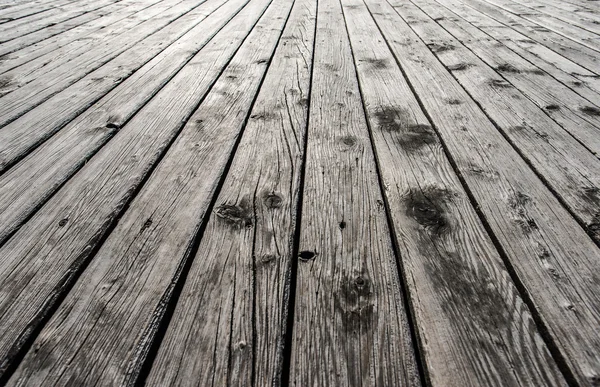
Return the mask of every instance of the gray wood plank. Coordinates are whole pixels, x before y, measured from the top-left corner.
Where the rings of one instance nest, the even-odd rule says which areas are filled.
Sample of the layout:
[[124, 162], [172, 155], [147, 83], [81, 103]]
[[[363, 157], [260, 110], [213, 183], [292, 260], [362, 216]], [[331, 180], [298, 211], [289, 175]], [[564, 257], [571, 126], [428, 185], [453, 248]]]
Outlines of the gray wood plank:
[[[22, 385], [64, 385], [75, 379], [79, 385], [112, 384], [114, 375], [121, 375], [133, 367], [130, 362], [140, 363], [140, 346], [147, 347], [152, 339], [174, 284], [178, 281], [182, 266], [189, 255], [192, 243], [245, 121], [292, 5], [291, 1], [276, 2], [268, 10], [183, 130], [101, 249], [69, 295], [37, 339], [34, 348], [23, 360], [9, 384]], [[239, 367], [234, 366], [215, 369], [205, 381], [188, 380], [191, 384], [206, 386], [212, 380], [217, 385], [246, 385], [251, 378], [252, 363], [243, 361], [245, 351], [240, 351]], [[259, 11], [264, 7], [265, 1], [247, 5]], [[52, 361], [44, 357], [45, 348], [52, 352]], [[116, 364], [102, 373], [102, 365]], [[158, 195], [167, 200], [156, 200]]]
[[[258, 96], [231, 166], [216, 201], [216, 209], [205, 216], [208, 221], [179, 300], [147, 381], [147, 385], [250, 385], [263, 386], [280, 383], [290, 283], [295, 225], [303, 160], [316, 10], [316, 0], [297, 0]], [[181, 162], [174, 166], [165, 176], [191, 164], [188, 157], [181, 157]], [[196, 114], [200, 117], [211, 117], [211, 111], [204, 103]], [[203, 157], [193, 161], [194, 169], [202, 169]], [[199, 214], [201, 210], [186, 204], [187, 209]], [[206, 152], [215, 153], [211, 147]]]
[[408, 289], [420, 342], [420, 353], [426, 368], [428, 379], [433, 386], [534, 386], [567, 385], [536, 327], [530, 312], [520, 296], [518, 291], [444, 152], [438, 136], [430, 124], [362, 0], [342, 0], [363, 98], [370, 124], [379, 167], [401, 257], [404, 277]]
[[307, 141], [304, 195], [302, 207], [296, 289], [289, 381], [290, 385], [299, 386], [377, 385], [416, 386], [420, 384], [398, 270], [369, 134], [340, 3], [336, 0], [320, 0], [318, 6], [316, 40]]
[[[557, 68], [577, 79], [567, 79], [566, 82], [574, 87], [577, 92], [581, 94], [581, 87], [591, 88], [593, 93], [600, 93], [600, 77], [565, 57], [505, 25], [504, 25], [480, 12], [463, 4], [462, 2], [452, 1], [445, 1], [443, 6], [451, 6], [451, 10], [457, 13], [459, 16], [516, 52], [539, 67], [556, 76], [556, 72], [551, 68]], [[596, 101], [597, 97], [589, 92], [584, 91], [586, 98], [591, 101]]]
[[[394, 1], [391, 5], [398, 4], [397, 11], [406, 21], [410, 20], [412, 28], [435, 53], [437, 57], [447, 68], [456, 69], [460, 64], [469, 63], [463, 69], [451, 71], [453, 75], [490, 118], [550, 187], [560, 196], [566, 205], [596, 241], [600, 243], [600, 232], [595, 225], [600, 209], [600, 200], [589, 192], [600, 192], [600, 161], [596, 155], [600, 154], [600, 142], [598, 136], [600, 122], [595, 126], [581, 119], [574, 111], [590, 104], [538, 69], [522, 59], [504, 46], [480, 36], [477, 29], [463, 22], [451, 20], [452, 14], [433, 0], [412, 0], [420, 9], [410, 3]], [[559, 109], [563, 112], [554, 122], [552, 118], [554, 109]], [[582, 145], [586, 145], [594, 154]]]
[[[569, 21], [565, 21], [557, 18], [546, 15], [534, 9], [516, 3], [510, 0], [481, 0], [497, 6], [506, 11], [516, 16], [532, 22], [540, 28], [545, 28], [550, 30], [569, 39], [579, 43], [596, 51], [600, 51], [600, 35], [595, 31], [590, 31], [584, 28], [580, 27]], [[598, 29], [598, 25], [594, 25], [596, 30]]]
[[[75, 42], [33, 60], [24, 65], [3, 74], [2, 78], [5, 80], [4, 95], [0, 97], [0, 128], [33, 108], [53, 95], [69, 86], [88, 74], [147, 37], [155, 33], [204, 2], [206, 0], [165, 0], [134, 15], [132, 19], [100, 31], [97, 40], [86, 40], [79, 42]], [[107, 39], [104, 33], [111, 33], [114, 28], [118, 29], [118, 34]]]
[[88, 38], [89, 34], [100, 30], [114, 23], [127, 18], [133, 14], [160, 2], [158, 1], [124, 0], [72, 19], [67, 22], [52, 26], [10, 41], [0, 45], [0, 74], [5, 72], [67, 44], [75, 40]]
[[0, 43], [2, 43], [18, 37], [47, 27], [53, 24], [57, 24], [90, 11], [100, 8], [113, 2], [117, 2], [121, 0], [101, 1], [97, 0], [92, 2], [74, 2], [61, 5], [40, 13], [11, 21], [6, 23], [0, 24]]
[[53, 0], [49, 1], [33, 1], [11, 2], [3, 7], [1, 10], [0, 18], [4, 23], [7, 22], [43, 12], [59, 6], [79, 1], [79, 0]]
[[[505, 254], [505, 260], [537, 317], [537, 321], [547, 330], [548, 339], [555, 349], [553, 353], [569, 367], [562, 370], [571, 372], [580, 385], [592, 385], [600, 373], [600, 338], [597, 327], [600, 320], [600, 282], [595, 269], [600, 263], [600, 250], [492, 124], [464, 90], [399, 15], [392, 13], [388, 4], [370, 0], [367, 4], [430, 118], [446, 149], [490, 230]], [[451, 102], [462, 101], [460, 105]]]
[[[247, 36], [266, 6], [260, 4], [247, 6], [203, 49], [133, 118], [115, 136], [114, 140], [93, 158], [0, 249], [0, 282], [6, 285], [0, 289], [0, 352], [0, 372], [4, 372], [34, 330], [49, 317], [48, 313], [71, 286], [102, 240], [130, 201], [147, 175], [191, 115]], [[110, 295], [122, 285], [125, 277], [121, 277], [104, 288]], [[96, 315], [108, 317], [101, 306], [95, 310]], [[92, 375], [96, 376], [108, 369], [97, 369]], [[115, 345], [119, 345], [119, 341], [111, 341]]]
[[529, 21], [512, 15], [496, 6], [486, 2], [478, 0], [461, 0], [467, 5], [506, 25], [533, 40], [549, 48], [563, 56], [572, 60], [596, 75], [600, 75], [600, 65], [597, 51], [591, 49], [578, 43], [565, 38], [556, 33]]
[[[6, 240], [30, 215], [89, 159], [193, 57], [240, 9], [246, 1], [230, 1], [226, 7], [218, 8], [224, 3], [219, 0], [209, 0], [191, 12], [127, 51], [111, 62], [7, 126], [0, 133], [0, 171], [6, 170], [42, 141], [54, 134], [48, 142], [42, 145], [0, 177], [0, 228], [0, 243]], [[138, 70], [119, 85], [120, 80], [135, 71]], [[167, 47], [163, 46], [173, 39], [178, 39]], [[192, 28], [178, 40], [179, 35]], [[79, 96], [74, 103], [74, 96]]]

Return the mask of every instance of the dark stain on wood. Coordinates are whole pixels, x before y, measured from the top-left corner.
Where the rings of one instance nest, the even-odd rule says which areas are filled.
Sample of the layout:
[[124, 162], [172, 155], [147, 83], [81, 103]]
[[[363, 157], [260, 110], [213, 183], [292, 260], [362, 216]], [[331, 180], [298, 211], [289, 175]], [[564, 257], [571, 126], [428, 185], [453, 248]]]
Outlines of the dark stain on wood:
[[339, 290], [334, 293], [334, 305], [337, 313], [341, 316], [342, 328], [346, 333], [367, 333], [372, 329], [375, 313], [374, 307], [371, 299], [373, 295], [371, 281], [366, 275], [361, 274], [353, 278], [346, 275], [343, 276]]
[[432, 236], [438, 236], [442, 235], [448, 231], [450, 226], [444, 207], [445, 203], [451, 199], [452, 195], [448, 190], [433, 186], [430, 186], [423, 189], [411, 189], [405, 199], [406, 215], [413, 219], [419, 224], [427, 229]]
[[460, 63], [453, 65], [451, 65], [447, 66], [447, 69], [451, 71], [459, 71], [464, 70], [474, 65], [467, 63], [462, 62], [464, 63]]
[[546, 106], [545, 105], [545, 109], [551, 111], [555, 111], [560, 110], [560, 106], [559, 106], [556, 104], [551, 104]]
[[445, 101], [450, 105], [458, 105], [462, 104], [462, 101], [458, 99], [452, 98], [448, 99]]
[[495, 88], [509, 88], [513, 86], [508, 82], [504, 80], [496, 79], [490, 79], [488, 82], [489, 85]]
[[347, 136], [342, 136], [339, 138], [339, 142], [346, 147], [352, 147], [357, 144], [358, 141], [356, 137], [351, 135], [345, 135]]
[[260, 113], [251, 115], [250, 119], [263, 120], [271, 120], [277, 118], [277, 115], [273, 113], [269, 112], [262, 112]]
[[518, 192], [509, 198], [509, 206], [514, 210], [514, 214], [517, 222], [520, 226], [524, 233], [528, 234], [538, 229], [538, 225], [534, 219], [527, 215], [527, 206], [531, 203], [531, 199], [528, 195]]
[[455, 49], [455, 47], [449, 44], [445, 43], [440, 44], [438, 43], [430, 43], [426, 45], [430, 48], [431, 52], [438, 53], [453, 50]]
[[373, 59], [365, 59], [364, 61], [370, 64], [373, 68], [378, 69], [383, 69], [387, 68], [387, 61], [384, 59], [377, 59], [371, 58]]
[[438, 142], [437, 137], [431, 126], [422, 124], [408, 124], [411, 120], [409, 112], [405, 109], [390, 107], [386, 107], [375, 113], [378, 125], [381, 129], [390, 132], [396, 132], [400, 135], [398, 139], [399, 144], [405, 149], [409, 151], [414, 151], [426, 145], [434, 144]]
[[520, 73], [521, 71], [511, 64], [507, 63], [504, 63], [496, 67], [496, 70], [501, 72], [514, 73]]
[[341, 221], [339, 224], [339, 228], [343, 230], [344, 229], [345, 229], [347, 225], [345, 221]]
[[268, 192], [263, 195], [263, 200], [266, 207], [272, 209], [280, 208], [281, 207], [283, 203], [283, 199], [281, 195], [277, 193], [272, 192]]
[[58, 224], [60, 228], [61, 227], [64, 227], [68, 222], [68, 218], [64, 218], [60, 220]]
[[240, 201], [239, 205], [224, 204], [220, 206], [216, 209], [216, 215], [225, 222], [229, 225], [233, 227], [252, 227], [253, 223], [253, 213], [249, 201], [245, 198]]
[[589, 115], [596, 116], [600, 116], [600, 109], [596, 107], [590, 106], [585, 106], [578, 109], [582, 112]]
[[[490, 333], [509, 325], [511, 320], [508, 311], [512, 309], [508, 306], [497, 288], [498, 279], [492, 278], [484, 267], [480, 265], [476, 268], [472, 268], [454, 252], [441, 251], [434, 260], [429, 261], [425, 265], [426, 270], [432, 281], [433, 286], [445, 294], [447, 301], [441, 304], [442, 309], [454, 320], [453, 315], [464, 312], [455, 309], [457, 305], [466, 308], [473, 321], [488, 329]], [[427, 242], [421, 245], [426, 246]]]

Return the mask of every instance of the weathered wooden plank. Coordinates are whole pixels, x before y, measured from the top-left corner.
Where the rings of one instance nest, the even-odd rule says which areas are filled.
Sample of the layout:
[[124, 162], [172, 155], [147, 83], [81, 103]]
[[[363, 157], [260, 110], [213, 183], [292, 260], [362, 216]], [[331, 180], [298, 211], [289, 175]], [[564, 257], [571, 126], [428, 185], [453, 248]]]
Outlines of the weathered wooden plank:
[[[95, 250], [132, 198], [147, 175], [191, 115], [247, 36], [268, 4], [260, 3], [247, 6], [239, 13], [133, 118], [116, 134], [114, 139], [93, 158], [0, 249], [0, 283], [5, 285], [0, 290], [0, 352], [1, 358], [0, 371], [4, 372], [30, 339], [33, 332], [46, 320], [56, 304], [75, 281]], [[128, 266], [125, 266], [122, 276], [99, 290], [109, 296], [127, 281]], [[94, 367], [96, 371], [88, 377], [99, 377], [103, 371], [112, 372], [113, 368]], [[109, 317], [102, 306], [95, 309], [96, 316]], [[108, 340], [114, 345], [120, 345], [119, 340]], [[133, 311], [126, 305], [124, 312], [128, 314]], [[168, 206], [170, 201], [161, 201]], [[144, 345], [140, 349], [148, 350]], [[143, 229], [153, 230], [148, 226]]]
[[[595, 226], [600, 208], [600, 201], [588, 192], [600, 192], [600, 160], [581, 144], [587, 145], [595, 154], [600, 154], [600, 142], [597, 138], [600, 121], [594, 126], [580, 119], [573, 112], [573, 105], [580, 109], [589, 103], [512, 52], [503, 45], [485, 38], [487, 36], [461, 19], [451, 20], [453, 14], [433, 0], [412, 0], [420, 9], [410, 3], [395, 1], [391, 3], [405, 20], [410, 20], [412, 28], [427, 45], [432, 48], [438, 59], [449, 69], [453, 69], [452, 74], [477, 102], [510, 142], [559, 196], [596, 241], [600, 242], [600, 230]], [[562, 110], [562, 116], [555, 121], [551, 119], [556, 108]]]
[[[210, 0], [156, 34], [148, 41], [149, 45], [141, 43], [123, 54], [116, 61], [94, 73], [7, 126], [5, 131], [0, 131], [0, 158], [4, 158], [4, 163], [0, 162], [0, 172], [25, 154], [39, 142], [57, 131], [61, 131], [0, 177], [0, 244], [6, 239], [101, 147], [185, 65], [240, 9], [246, 1], [229, 1], [225, 7], [219, 8], [224, 2]], [[126, 76], [151, 57], [152, 59], [130, 77], [78, 116], [74, 118], [86, 105], [109, 90], [120, 76]], [[194, 28], [169, 47], [163, 46], [190, 27]], [[73, 103], [73, 95], [79, 95], [77, 103]], [[61, 129], [65, 122], [74, 119]]]
[[342, 0], [363, 98], [370, 124], [379, 167], [402, 261], [403, 272], [408, 289], [421, 346], [421, 355], [432, 386], [505, 386], [510, 385], [533, 386], [566, 385], [541, 336], [527, 307], [521, 298], [502, 261], [445, 154], [437, 135], [423, 112], [364, 4], [361, 0]]
[[600, 320], [600, 282], [595, 268], [600, 264], [600, 250], [475, 104], [469, 96], [399, 15], [392, 13], [389, 5], [373, 0], [368, 0], [367, 4], [441, 138], [446, 149], [484, 219], [503, 251], [506, 261], [537, 316], [537, 320], [547, 331], [547, 338], [555, 349], [553, 353], [568, 367], [560, 370], [573, 374], [574, 379], [582, 385], [592, 385], [600, 373], [600, 337], [597, 327]]
[[340, 3], [336, 0], [319, 0], [318, 7], [316, 41], [307, 138], [305, 181], [301, 219], [295, 305], [289, 378], [290, 385], [299, 386], [376, 385], [416, 386], [420, 384], [398, 271], [372, 149]]
[[496, 6], [489, 3], [478, 0], [462, 0], [462, 2], [475, 9], [521, 33], [531, 39], [549, 48], [563, 56], [572, 60], [583, 67], [597, 75], [600, 75], [600, 66], [598, 62], [598, 52], [573, 41], [567, 39], [558, 34], [527, 20], [512, 15]]
[[[548, 48], [509, 27], [504, 25], [476, 10], [456, 1], [448, 1], [440, 4], [451, 7], [450, 9], [462, 18], [513, 50], [526, 59], [564, 82], [591, 102], [598, 100], [595, 94], [600, 93], [600, 77]], [[566, 77], [562, 73], [569, 73], [574, 79]], [[554, 69], [561, 69], [558, 74]]]
[[600, 33], [600, 15], [594, 14], [589, 12], [585, 12], [584, 9], [567, 4], [566, 9], [562, 7], [563, 3], [562, 1], [557, 2], [553, 1], [545, 0], [541, 2], [534, 0], [519, 0], [518, 3], [512, 1], [511, 5], [520, 4], [523, 11], [528, 12], [541, 13], [561, 20], [571, 24], [576, 25], [596, 34]]
[[[241, 130], [247, 117], [292, 5], [291, 1], [276, 2], [270, 7], [181, 133], [92, 262], [34, 344], [34, 349], [24, 359], [10, 382], [44, 385], [64, 384], [74, 379], [81, 385], [113, 383], [113, 375], [125, 374], [132, 367], [129, 362], [141, 363], [139, 345], [149, 347], [173, 287], [179, 278], [181, 267], [188, 258], [193, 241]], [[229, 370], [225, 361], [225, 367], [216, 369], [204, 382], [189, 380], [189, 384], [206, 386], [212, 380], [215, 385], [237, 384], [244, 385], [251, 379], [252, 363], [241, 362], [238, 369], [232, 365]], [[117, 360], [110, 371], [102, 373], [96, 370]], [[53, 353], [50, 361], [43, 354], [46, 348]], [[260, 9], [261, 2], [249, 5]], [[111, 332], [110, 339], [106, 340], [106, 331]], [[155, 200], [159, 195], [165, 199]], [[220, 300], [218, 292], [215, 301]]]
[[0, 24], [0, 43], [2, 43], [18, 37], [38, 30], [49, 26], [53, 24], [57, 24], [90, 11], [100, 8], [106, 5], [121, 0], [111, 0], [107, 1], [79, 2], [68, 3], [30, 16], [11, 21], [6, 23]]
[[[217, 208], [210, 216], [178, 302], [146, 384], [159, 386], [172, 385], [250, 385], [263, 386], [280, 383], [293, 251], [293, 242], [303, 160], [316, 10], [316, 0], [297, 0], [256, 101], [239, 146], [216, 202]], [[198, 162], [209, 156], [190, 159], [181, 155], [179, 163], [162, 172], [167, 176], [188, 165], [196, 171], [204, 166]], [[219, 105], [204, 103], [196, 115], [203, 118], [203, 125]], [[191, 203], [182, 207], [201, 215], [207, 209], [191, 207]], [[206, 148], [211, 158], [218, 157], [212, 148]]]
[[0, 127], [10, 122], [30, 110], [58, 92], [64, 89], [147, 37], [158, 31], [204, 2], [205, 0], [165, 0], [136, 14], [129, 21], [113, 26], [109, 26], [105, 30], [119, 29], [120, 34], [107, 39], [105, 35], [108, 31], [101, 31], [97, 41], [87, 40], [70, 44], [33, 60], [17, 68], [7, 72], [2, 76], [5, 81], [4, 96], [0, 97]]
[[0, 45], [0, 73], [3, 73], [36, 58], [63, 46], [75, 40], [88, 38], [89, 34], [102, 29], [112, 24], [127, 18], [132, 15], [159, 2], [155, 0], [150, 1], [130, 0], [124, 0], [70, 20], [38, 31], [10, 41]]
[[34, 1], [12, 2], [1, 9], [0, 19], [4, 23], [36, 14], [49, 10], [56, 7], [79, 1], [80, 0], [56, 0], [54, 1]]
[[557, 18], [548, 16], [536, 10], [517, 4], [510, 0], [481, 0], [497, 6], [506, 11], [518, 17], [529, 21], [541, 28], [545, 28], [550, 30], [569, 39], [579, 43], [596, 51], [600, 51], [600, 37], [597, 33], [589, 31], [570, 22], [566, 22]]

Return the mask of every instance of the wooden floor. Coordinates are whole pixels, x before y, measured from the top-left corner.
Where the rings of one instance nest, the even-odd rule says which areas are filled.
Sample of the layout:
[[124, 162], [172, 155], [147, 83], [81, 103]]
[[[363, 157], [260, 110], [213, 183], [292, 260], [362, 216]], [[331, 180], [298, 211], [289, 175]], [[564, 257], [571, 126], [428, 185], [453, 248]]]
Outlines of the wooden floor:
[[15, 386], [96, 386], [130, 385], [263, 386], [600, 386], [600, 1], [591, 0], [0, 0], [0, 384]]

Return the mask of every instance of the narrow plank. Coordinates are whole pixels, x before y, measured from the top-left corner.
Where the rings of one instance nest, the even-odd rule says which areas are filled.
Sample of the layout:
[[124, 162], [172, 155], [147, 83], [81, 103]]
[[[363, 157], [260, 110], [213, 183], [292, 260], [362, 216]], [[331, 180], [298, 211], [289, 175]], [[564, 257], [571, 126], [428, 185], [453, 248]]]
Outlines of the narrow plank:
[[[459, 16], [516, 52], [539, 67], [550, 73], [557, 74], [551, 68], [557, 68], [564, 72], [569, 74], [577, 79], [569, 79], [566, 81], [580, 92], [582, 87], [591, 88], [594, 93], [600, 93], [600, 77], [554, 51], [518, 32], [509, 27], [502, 24], [480, 12], [463, 4], [462, 2], [452, 1], [447, 1], [443, 5], [452, 5], [452, 11], [456, 12]], [[590, 101], [596, 101], [597, 97], [590, 95], [588, 91], [586, 97]]]
[[[258, 96], [231, 166], [216, 201], [217, 209], [204, 217], [209, 218], [177, 305], [146, 384], [159, 386], [172, 385], [280, 385], [293, 249], [293, 242], [303, 160], [316, 10], [316, 0], [297, 0]], [[201, 160], [215, 157], [213, 148], [207, 148], [208, 156], [191, 158], [180, 156], [180, 162], [163, 172], [166, 177], [184, 168], [199, 170], [208, 163]], [[219, 105], [206, 101], [195, 115], [209, 118]], [[198, 215], [192, 220], [196, 223], [207, 210], [190, 203], [182, 206]], [[211, 181], [202, 175], [199, 181]]]
[[566, 11], [560, 7], [561, 2], [557, 2], [545, 0], [543, 2], [532, 0], [520, 0], [519, 3], [514, 2], [510, 4], [513, 5], [520, 4], [525, 12], [532, 10], [536, 13], [541, 13], [561, 20], [568, 23], [578, 26], [596, 34], [600, 34], [600, 15], [595, 15], [591, 13], [582, 12], [581, 8], [570, 6], [572, 5], [567, 4], [571, 9]]
[[65, 45], [75, 40], [88, 38], [89, 34], [100, 30], [112, 24], [125, 19], [134, 14], [159, 2], [159, 0], [145, 1], [124, 0], [119, 2], [70, 20], [67, 22], [55, 25], [7, 42], [0, 46], [0, 74], [5, 72]]
[[[505, 261], [510, 266], [524, 293], [555, 347], [556, 353], [568, 367], [563, 370], [573, 374], [574, 379], [581, 385], [592, 385], [600, 373], [600, 339], [597, 325], [600, 320], [600, 283], [595, 269], [600, 263], [600, 250], [492, 124], [464, 90], [399, 15], [394, 13], [388, 4], [370, 0], [367, 4], [413, 88], [419, 97], [444, 145], [488, 227], [503, 250]], [[462, 101], [460, 105], [448, 103], [455, 100]]]
[[489, 3], [478, 0], [463, 0], [462, 2], [511, 28], [521, 33], [531, 39], [549, 48], [563, 56], [572, 60], [596, 75], [600, 75], [600, 66], [598, 63], [598, 52], [591, 49], [578, 43], [569, 40], [543, 27], [537, 25], [522, 18], [512, 16], [498, 7]]
[[372, 385], [419, 386], [420, 382], [398, 272], [368, 129], [362, 105], [350, 46], [339, 0], [320, 0], [318, 6], [316, 41], [307, 140], [305, 182], [301, 219], [299, 248], [289, 381], [290, 386]]
[[414, 95], [362, 0], [342, 0], [364, 102], [385, 189], [385, 194], [402, 260], [403, 273], [408, 288], [421, 345], [420, 353], [428, 372], [428, 379], [433, 386], [535, 386], [566, 385], [542, 338], [527, 307], [521, 298], [493, 244], [444, 152], [439, 139]]
[[113, 2], [120, 1], [120, 0], [101, 1], [97, 0], [92, 2], [76, 2], [65, 4], [37, 14], [11, 21], [6, 23], [0, 24], [0, 43], [6, 42], [10, 40], [29, 33], [42, 29], [51, 25], [60, 23], [87, 12], [95, 10]]
[[529, 21], [533, 23], [541, 28], [545, 28], [550, 30], [569, 39], [579, 43], [596, 51], [600, 51], [600, 36], [596, 32], [592, 32], [573, 24], [573, 23], [549, 16], [530, 8], [517, 4], [510, 0], [481, 0], [495, 5], [508, 12], [514, 15]]
[[[143, 360], [144, 347], [150, 346], [175, 283], [179, 280], [181, 269], [189, 255], [193, 240], [244, 123], [293, 3], [289, 1], [273, 3], [200, 106], [149, 180], [56, 313], [34, 343], [35, 350], [28, 353], [10, 381], [35, 385], [54, 385], [76, 380], [78, 385], [113, 384]], [[245, 385], [242, 381], [251, 379], [252, 364], [243, 362], [238, 369], [232, 365], [230, 371], [225, 361], [225, 368], [217, 370], [210, 376], [216, 385], [234, 384]], [[264, 0], [248, 6], [254, 9], [264, 8]], [[51, 360], [44, 355], [49, 352], [53, 353]], [[190, 380], [195, 385], [209, 385]], [[167, 200], [156, 200], [158, 195]]]
[[[209, 0], [185, 16], [169, 25], [146, 41], [135, 46], [116, 59], [7, 126], [0, 133], [0, 171], [5, 171], [47, 137], [54, 135], [49, 141], [33, 151], [30, 155], [0, 177], [0, 212], [0, 244], [4, 241], [102, 146], [143, 106], [237, 13], [247, 0], [229, 1], [225, 7], [219, 8], [224, 2]], [[189, 32], [169, 46], [164, 46], [190, 28]], [[132, 73], [131, 77], [119, 84], [120, 79]], [[78, 96], [77, 103], [73, 102], [73, 95]]]
[[[571, 103], [581, 102], [567, 90], [561, 90], [562, 85], [530, 65], [503, 46], [482, 38], [477, 34], [478, 30], [458, 21], [448, 20], [453, 15], [437, 2], [426, 0], [411, 0], [422, 9], [410, 3], [394, 1], [390, 4], [400, 4], [395, 8], [405, 20], [410, 20], [412, 28], [427, 45], [432, 48], [437, 58], [449, 69], [453, 69], [452, 74], [493, 121], [503, 134], [544, 180], [562, 199], [566, 205], [596, 241], [600, 243], [600, 231], [596, 226], [600, 204], [600, 200], [589, 192], [600, 192], [600, 160], [575, 139], [589, 146], [596, 154], [600, 154], [600, 141], [596, 142], [600, 120], [596, 126], [589, 125], [588, 133], [583, 132], [586, 122], [577, 121], [578, 117], [568, 112]], [[555, 107], [563, 111], [563, 119], [551, 120]], [[545, 94], [552, 98], [540, 101], [539, 96]], [[560, 91], [568, 105], [561, 103]], [[556, 123], [563, 123], [563, 128]]]
[[2, 12], [0, 19], [6, 22], [22, 18], [39, 13], [43, 12], [50, 9], [78, 1], [79, 0], [56, 0], [54, 1], [37, 1], [33, 2], [29, 1], [17, 2], [13, 2], [4, 8], [0, 9]]
[[96, 33], [94, 38], [71, 42], [67, 45], [35, 59], [2, 75], [4, 87], [0, 92], [0, 127], [10, 122], [56, 93], [62, 90], [145, 38], [155, 33], [196, 7], [205, 0], [164, 0], [144, 10], [124, 22], [104, 29]]
[[[0, 331], [4, 332], [0, 339], [0, 372], [4, 373], [34, 331], [49, 318], [48, 314], [74, 282], [98, 245], [106, 235], [154, 165], [181, 129], [249, 33], [268, 4], [260, 1], [244, 8], [133, 118], [115, 136], [114, 140], [93, 158], [0, 249], [0, 282], [7, 285], [0, 289]], [[108, 297], [127, 281], [128, 265], [124, 274], [105, 287]], [[111, 368], [96, 367], [89, 377], [99, 377], [99, 373]], [[101, 306], [95, 309], [96, 316], [109, 317]], [[119, 340], [108, 340], [114, 345], [120, 345]], [[133, 312], [126, 306], [125, 313]]]

